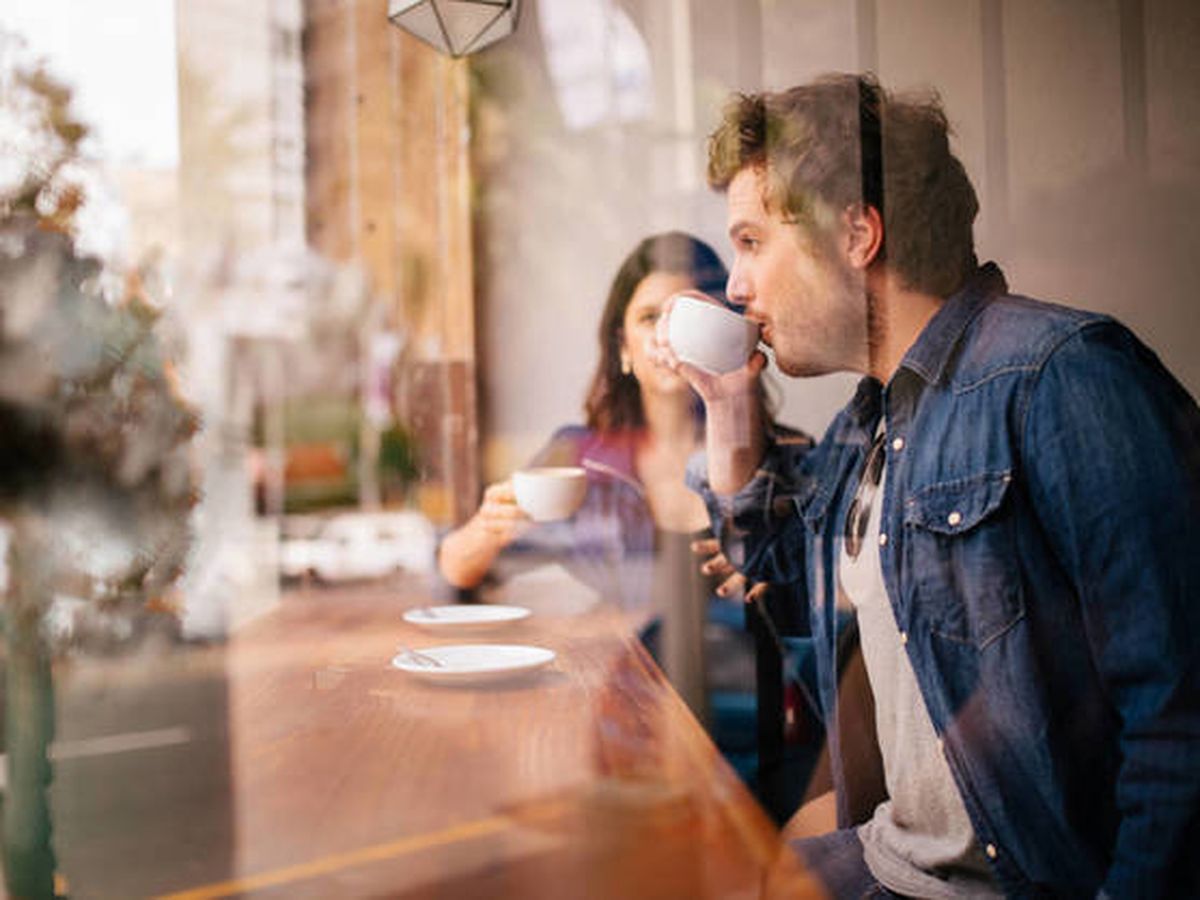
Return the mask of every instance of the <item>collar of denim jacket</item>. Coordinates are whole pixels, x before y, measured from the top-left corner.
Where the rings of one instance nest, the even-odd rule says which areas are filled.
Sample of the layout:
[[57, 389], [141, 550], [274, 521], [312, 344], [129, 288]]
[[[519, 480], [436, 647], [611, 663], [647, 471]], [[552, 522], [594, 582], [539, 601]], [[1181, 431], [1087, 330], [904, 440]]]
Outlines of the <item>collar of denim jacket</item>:
[[1007, 292], [1007, 282], [999, 266], [993, 262], [988, 262], [976, 270], [961, 290], [945, 300], [941, 307], [924, 328], [901, 362], [900, 367], [909, 369], [931, 384], [940, 383], [953, 355], [968, 326], [978, 312], [991, 297]]
[[882, 384], [872, 376], [868, 375], [860, 379], [854, 396], [846, 408], [850, 418], [856, 429], [874, 428], [882, 409]]

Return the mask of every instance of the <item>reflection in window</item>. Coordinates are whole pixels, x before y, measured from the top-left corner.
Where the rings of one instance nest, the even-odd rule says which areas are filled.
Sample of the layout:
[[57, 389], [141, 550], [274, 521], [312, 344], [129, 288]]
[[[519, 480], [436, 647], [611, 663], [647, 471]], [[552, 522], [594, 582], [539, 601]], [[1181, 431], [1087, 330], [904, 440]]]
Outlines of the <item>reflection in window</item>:
[[540, 28], [558, 105], [567, 126], [576, 131], [608, 122], [627, 122], [648, 118], [653, 110], [652, 71], [646, 43], [629, 16], [609, 0], [545, 0], [538, 5]]

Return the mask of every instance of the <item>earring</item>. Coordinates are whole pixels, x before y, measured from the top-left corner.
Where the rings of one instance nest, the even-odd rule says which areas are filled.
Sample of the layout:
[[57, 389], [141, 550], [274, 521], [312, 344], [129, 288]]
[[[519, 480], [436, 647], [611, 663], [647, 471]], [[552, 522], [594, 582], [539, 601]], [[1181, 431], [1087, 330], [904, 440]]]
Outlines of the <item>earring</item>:
[[629, 375], [632, 373], [633, 369], [630, 359], [625, 354], [621, 354], [621, 372], [625, 375]]

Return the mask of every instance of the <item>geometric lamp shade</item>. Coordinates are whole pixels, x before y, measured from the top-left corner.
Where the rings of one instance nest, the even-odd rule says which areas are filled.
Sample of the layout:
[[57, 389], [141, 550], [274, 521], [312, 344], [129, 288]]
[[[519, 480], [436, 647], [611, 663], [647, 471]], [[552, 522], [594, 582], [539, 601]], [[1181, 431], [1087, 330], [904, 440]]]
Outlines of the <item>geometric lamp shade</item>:
[[388, 17], [390, 21], [441, 52], [454, 57], [463, 56], [476, 51], [510, 34], [516, 27], [518, 14], [519, 0], [389, 0]]

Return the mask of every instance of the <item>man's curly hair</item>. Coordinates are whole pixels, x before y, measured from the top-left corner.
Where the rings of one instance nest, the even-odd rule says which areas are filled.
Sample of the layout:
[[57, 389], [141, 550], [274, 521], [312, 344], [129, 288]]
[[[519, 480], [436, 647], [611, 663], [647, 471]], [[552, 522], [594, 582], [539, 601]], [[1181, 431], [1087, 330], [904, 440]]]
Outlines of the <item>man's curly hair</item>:
[[784, 91], [734, 96], [725, 108], [721, 123], [709, 138], [707, 175], [710, 186], [723, 191], [743, 168], [757, 168], [766, 176], [766, 205], [813, 233], [822, 233], [844, 208], [861, 203], [878, 209], [884, 221], [884, 244], [881, 256], [907, 287], [942, 297], [955, 293], [977, 266], [972, 233], [979, 202], [964, 168], [949, 146], [949, 124], [937, 94], [898, 97], [886, 92], [872, 76], [837, 74]]

